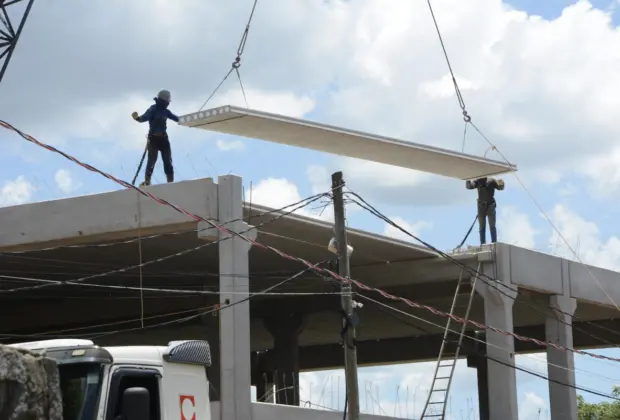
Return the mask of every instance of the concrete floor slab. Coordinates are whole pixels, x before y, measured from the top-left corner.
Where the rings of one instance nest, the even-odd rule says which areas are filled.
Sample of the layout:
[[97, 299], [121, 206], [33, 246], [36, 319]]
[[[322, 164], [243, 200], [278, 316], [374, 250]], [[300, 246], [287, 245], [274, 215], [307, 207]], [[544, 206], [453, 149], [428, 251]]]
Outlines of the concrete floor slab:
[[439, 148], [356, 131], [270, 113], [231, 106], [225, 106], [190, 114], [180, 117], [179, 125], [262, 140], [309, 149], [422, 171], [464, 180], [516, 171], [515, 165]]
[[[0, 232], [0, 251], [39, 249], [50, 246], [86, 243], [97, 241], [108, 241], [138, 235], [139, 228], [143, 236], [159, 232], [176, 231], [195, 224], [191, 219], [132, 190], [120, 190], [111, 192], [0, 208], [0, 218], [2, 225]], [[175, 183], [173, 187], [165, 184], [148, 187], [149, 192], [178, 205], [193, 213], [209, 219], [217, 219], [217, 185], [209, 178]]]

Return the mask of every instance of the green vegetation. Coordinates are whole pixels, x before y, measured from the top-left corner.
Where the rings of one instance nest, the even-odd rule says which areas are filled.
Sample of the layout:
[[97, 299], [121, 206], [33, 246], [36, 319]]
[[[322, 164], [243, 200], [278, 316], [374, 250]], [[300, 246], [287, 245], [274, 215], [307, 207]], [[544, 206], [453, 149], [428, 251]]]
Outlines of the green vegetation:
[[[602, 402], [594, 404], [586, 402], [580, 394], [578, 397], [578, 420], [620, 420], [620, 401], [615, 400]], [[611, 394], [615, 397], [620, 398], [620, 386], [614, 386]]]

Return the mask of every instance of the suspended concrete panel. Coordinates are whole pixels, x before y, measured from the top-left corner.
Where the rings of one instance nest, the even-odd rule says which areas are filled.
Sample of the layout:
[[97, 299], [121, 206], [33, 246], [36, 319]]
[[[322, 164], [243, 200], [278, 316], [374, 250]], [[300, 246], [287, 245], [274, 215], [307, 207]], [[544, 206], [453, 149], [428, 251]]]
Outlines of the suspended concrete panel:
[[426, 172], [464, 180], [516, 171], [516, 166], [492, 160], [434, 147], [404, 141], [294, 118], [253, 110], [229, 106], [225, 106], [186, 115], [181, 117], [179, 123], [184, 126], [198, 128], [233, 135], [264, 140], [277, 143], [294, 146]]

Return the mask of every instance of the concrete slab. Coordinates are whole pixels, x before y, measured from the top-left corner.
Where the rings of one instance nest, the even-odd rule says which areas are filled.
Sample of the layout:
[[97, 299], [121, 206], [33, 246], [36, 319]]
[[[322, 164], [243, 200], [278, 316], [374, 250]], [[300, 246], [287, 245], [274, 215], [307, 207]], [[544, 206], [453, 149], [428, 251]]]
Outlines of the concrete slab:
[[515, 165], [439, 148], [356, 131], [270, 113], [231, 106], [226, 106], [181, 116], [179, 124], [185, 126], [294, 146], [412, 169], [464, 180], [516, 171]]
[[[195, 227], [196, 223], [188, 217], [139, 194], [131, 189], [104, 193], [0, 208], [0, 219], [2, 223], [0, 234], [0, 252], [18, 250], [39, 249], [60, 244], [67, 245], [97, 241], [108, 241], [137, 235], [139, 227], [143, 236], [168, 231], [177, 231]], [[209, 219], [217, 219], [217, 186], [210, 177], [203, 179], [151, 186], [149, 192], [178, 205], [193, 213]]]

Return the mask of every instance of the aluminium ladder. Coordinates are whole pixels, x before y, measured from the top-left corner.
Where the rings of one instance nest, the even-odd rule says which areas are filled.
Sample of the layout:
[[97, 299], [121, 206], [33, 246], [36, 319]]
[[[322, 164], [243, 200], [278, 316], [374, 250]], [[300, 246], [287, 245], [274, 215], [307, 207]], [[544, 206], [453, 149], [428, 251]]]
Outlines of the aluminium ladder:
[[[444, 420], [447, 407], [449, 391], [450, 389], [463, 338], [467, 325], [466, 323], [461, 324], [457, 347], [452, 358], [444, 357], [444, 353], [449, 334], [455, 332], [451, 329], [452, 319], [448, 317], [440, 350], [429, 393], [421, 415], [420, 419], [435, 419]], [[475, 284], [482, 268], [482, 263], [478, 263], [477, 271], [471, 284], [471, 290], [465, 314], [463, 318], [469, 321], [469, 316], [475, 292]], [[455, 315], [460, 288], [463, 282], [463, 274], [464, 268], [460, 273], [451, 308], [450, 315]]]

